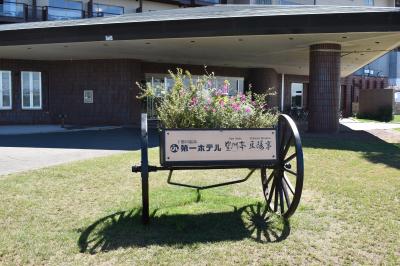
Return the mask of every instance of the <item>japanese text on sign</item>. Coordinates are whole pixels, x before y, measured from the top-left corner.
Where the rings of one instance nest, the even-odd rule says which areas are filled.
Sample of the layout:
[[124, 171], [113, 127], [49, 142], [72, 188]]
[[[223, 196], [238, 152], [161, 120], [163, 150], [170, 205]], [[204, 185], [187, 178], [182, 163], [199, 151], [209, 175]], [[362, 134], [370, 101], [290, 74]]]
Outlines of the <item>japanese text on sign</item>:
[[165, 133], [165, 144], [164, 148], [166, 161], [206, 161], [259, 160], [272, 160], [276, 159], [276, 130], [167, 130]]

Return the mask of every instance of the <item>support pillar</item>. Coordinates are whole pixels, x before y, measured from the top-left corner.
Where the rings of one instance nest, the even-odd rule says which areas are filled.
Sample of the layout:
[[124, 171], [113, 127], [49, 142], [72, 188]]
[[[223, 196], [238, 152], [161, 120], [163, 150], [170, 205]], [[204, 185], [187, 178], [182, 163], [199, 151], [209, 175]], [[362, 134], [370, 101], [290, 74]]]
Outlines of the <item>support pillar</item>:
[[251, 87], [252, 92], [259, 94], [270, 92], [275, 92], [275, 95], [270, 95], [267, 100], [269, 106], [279, 107], [279, 97], [278, 99], [279, 91], [279, 86], [278, 73], [274, 69], [268, 68], [252, 68], [254, 69], [249, 69], [249, 73], [247, 81], [248, 84], [251, 84], [252, 88]]
[[308, 128], [310, 132], [324, 132], [329, 133], [336, 132], [339, 127], [339, 114], [340, 80], [340, 69], [341, 47], [339, 44], [317, 44], [310, 46], [310, 60], [309, 83], [309, 123]]

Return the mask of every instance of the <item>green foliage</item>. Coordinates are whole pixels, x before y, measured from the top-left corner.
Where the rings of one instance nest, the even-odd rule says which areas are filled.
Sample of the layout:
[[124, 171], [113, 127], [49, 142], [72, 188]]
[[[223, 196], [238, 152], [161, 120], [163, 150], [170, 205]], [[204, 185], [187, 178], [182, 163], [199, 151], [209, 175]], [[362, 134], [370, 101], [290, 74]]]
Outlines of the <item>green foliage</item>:
[[357, 118], [363, 119], [367, 119], [379, 121], [384, 122], [389, 122], [393, 120], [394, 118], [393, 114], [393, 110], [392, 106], [386, 106], [378, 109], [378, 111], [374, 113], [361, 113], [357, 114]]
[[142, 86], [142, 93], [139, 98], [154, 97], [160, 94], [163, 95], [157, 108], [157, 114], [163, 126], [167, 128], [260, 128], [271, 127], [275, 125], [277, 121], [278, 113], [276, 109], [268, 109], [266, 103], [267, 94], [255, 94], [250, 92], [233, 96], [228, 95], [230, 83], [226, 80], [221, 88], [216, 88], [214, 74], [206, 74], [195, 80], [191, 76], [190, 72], [177, 69], [176, 73], [169, 72], [174, 82], [172, 89], [167, 92], [160, 92], [160, 88], [153, 87], [148, 83], [144, 89]]

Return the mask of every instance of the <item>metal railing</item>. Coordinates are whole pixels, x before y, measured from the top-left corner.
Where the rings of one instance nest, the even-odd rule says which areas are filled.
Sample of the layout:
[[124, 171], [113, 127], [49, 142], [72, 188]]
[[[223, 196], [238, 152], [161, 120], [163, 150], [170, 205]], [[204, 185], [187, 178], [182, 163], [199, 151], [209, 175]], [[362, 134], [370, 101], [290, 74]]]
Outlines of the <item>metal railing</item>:
[[102, 12], [98, 11], [99, 12], [94, 11], [93, 13], [92, 11], [92, 17], [101, 17], [112, 16], [121, 15], [123, 14], [115, 13], [108, 12], [100, 11]]
[[125, 13], [125, 8], [122, 6], [111, 5], [107, 4], [93, 3], [93, 5], [94, 6], [90, 7], [90, 3], [88, 3], [87, 9], [89, 15], [91, 10], [92, 10], [91, 16], [94, 17], [101, 17], [108, 16], [121, 15]]
[[17, 18], [24, 19], [26, 16], [26, 5], [22, 3], [9, 2], [5, 1], [4, 2], [0, 4], [0, 16], [5, 17]]
[[250, 4], [257, 5], [316, 5], [318, 1], [314, 0], [250, 0]]
[[80, 9], [75, 9], [59, 7], [50, 6], [46, 6], [42, 8], [45, 12], [45, 16], [44, 20], [48, 20], [50, 21], [57, 20], [61, 20], [78, 19], [85, 18], [85, 11]]
[[[248, 3], [254, 5], [339, 5], [337, 2], [336, 2], [329, 0], [248, 0], [247, 4]], [[340, 5], [345, 6], [373, 6], [375, 5], [375, 1], [363, 1], [345, 0], [340, 1]]]

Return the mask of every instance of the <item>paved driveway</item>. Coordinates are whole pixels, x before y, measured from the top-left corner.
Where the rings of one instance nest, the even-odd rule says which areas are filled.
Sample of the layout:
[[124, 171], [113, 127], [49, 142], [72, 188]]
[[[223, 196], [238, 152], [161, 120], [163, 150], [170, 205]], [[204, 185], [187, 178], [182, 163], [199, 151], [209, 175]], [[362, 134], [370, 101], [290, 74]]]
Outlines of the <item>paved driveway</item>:
[[[4, 135], [0, 136], [0, 175], [1, 175], [50, 166], [73, 161], [108, 155], [140, 149], [140, 135], [139, 130], [119, 128], [121, 129], [104, 130], [100, 131], [86, 131], [62, 133], [28, 134], [30, 135]], [[153, 147], [157, 144], [157, 138], [153, 137], [149, 142]]]
[[372, 122], [359, 122], [352, 119], [342, 119], [341, 124], [347, 127], [352, 130], [359, 131], [365, 131], [389, 143], [400, 143], [400, 132], [393, 129], [400, 128], [400, 123], [394, 123]]
[[374, 122], [361, 122], [348, 118], [341, 120], [341, 124], [342, 124], [349, 128], [353, 130], [359, 131], [360, 130], [364, 131], [375, 130], [386, 130], [391, 129], [400, 128], [400, 123], [394, 123]]

